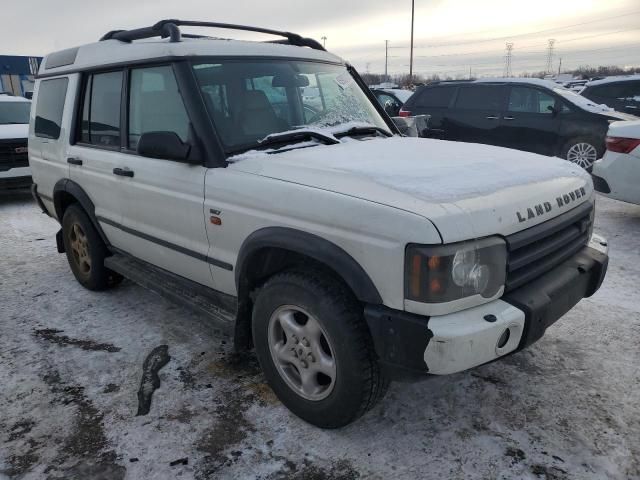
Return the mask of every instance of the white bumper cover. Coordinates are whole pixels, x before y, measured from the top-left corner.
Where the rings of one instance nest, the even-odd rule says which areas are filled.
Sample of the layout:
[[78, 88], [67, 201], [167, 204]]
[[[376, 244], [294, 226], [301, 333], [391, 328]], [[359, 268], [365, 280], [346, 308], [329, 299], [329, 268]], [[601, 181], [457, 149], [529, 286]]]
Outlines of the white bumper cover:
[[[444, 375], [462, 371], [490, 361], [509, 353], [516, 349], [522, 336], [525, 322], [524, 312], [500, 299], [493, 302], [459, 312], [441, 316], [431, 317], [429, 321], [429, 329], [433, 332], [433, 336], [429, 342], [424, 353], [424, 358], [430, 374]], [[508, 328], [508, 339], [504, 345], [499, 346], [500, 340], [504, 341], [503, 335]]]

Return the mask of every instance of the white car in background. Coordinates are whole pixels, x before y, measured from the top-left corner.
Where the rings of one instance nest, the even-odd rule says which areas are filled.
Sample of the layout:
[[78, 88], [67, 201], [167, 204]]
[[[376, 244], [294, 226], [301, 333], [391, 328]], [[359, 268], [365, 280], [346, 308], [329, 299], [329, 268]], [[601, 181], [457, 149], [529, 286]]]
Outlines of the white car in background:
[[29, 118], [31, 102], [23, 97], [17, 97], [6, 94], [0, 94], [0, 189], [24, 187], [31, 185], [31, 173], [28, 162], [28, 153], [27, 144], [29, 124]]
[[640, 120], [638, 121], [617, 122], [611, 123], [606, 140], [606, 152], [603, 159], [594, 162], [593, 173], [594, 185], [597, 191], [609, 197], [619, 200], [640, 205]]

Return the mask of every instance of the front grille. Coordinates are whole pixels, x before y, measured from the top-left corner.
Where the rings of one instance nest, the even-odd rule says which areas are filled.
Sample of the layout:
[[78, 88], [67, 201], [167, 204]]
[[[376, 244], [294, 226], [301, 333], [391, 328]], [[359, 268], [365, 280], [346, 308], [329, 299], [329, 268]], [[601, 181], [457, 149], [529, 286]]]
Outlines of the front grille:
[[505, 291], [516, 289], [558, 265], [572, 256], [585, 246], [588, 242], [591, 229], [593, 207], [591, 202], [586, 202], [566, 213], [546, 222], [516, 233], [506, 237], [508, 253], [507, 272]]
[[[0, 140], [0, 171], [5, 171], [13, 168], [26, 167], [28, 166], [27, 140], [25, 139], [12, 139], [10, 140]], [[17, 153], [15, 149], [24, 149], [23, 153]]]

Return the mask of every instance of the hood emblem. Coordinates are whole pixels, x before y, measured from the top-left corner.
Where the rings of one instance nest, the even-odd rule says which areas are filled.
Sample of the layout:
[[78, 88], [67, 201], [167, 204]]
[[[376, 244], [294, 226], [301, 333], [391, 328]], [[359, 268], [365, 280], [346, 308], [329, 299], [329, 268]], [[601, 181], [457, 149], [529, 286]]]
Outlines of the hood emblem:
[[15, 153], [17, 154], [21, 154], [29, 152], [27, 147], [16, 147], [14, 150]]
[[520, 223], [524, 222], [549, 213], [555, 208], [560, 208], [572, 204], [581, 198], [586, 196], [586, 192], [583, 186], [580, 188], [557, 197], [555, 200], [557, 207], [552, 204], [552, 202], [548, 201], [533, 205], [521, 211], [517, 211], [516, 215]]

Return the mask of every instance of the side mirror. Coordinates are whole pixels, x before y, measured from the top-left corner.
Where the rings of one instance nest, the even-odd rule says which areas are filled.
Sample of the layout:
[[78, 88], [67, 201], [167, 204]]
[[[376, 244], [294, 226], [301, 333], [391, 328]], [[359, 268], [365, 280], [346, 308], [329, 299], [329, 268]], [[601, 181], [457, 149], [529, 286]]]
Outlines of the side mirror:
[[137, 151], [139, 155], [146, 157], [187, 162], [191, 147], [188, 143], [184, 143], [175, 132], [158, 131], [156, 132], [147, 132], [142, 134], [138, 142]]
[[558, 113], [558, 109], [555, 108], [557, 107], [550, 105], [548, 105], [547, 108], [547, 110], [551, 112], [553, 116], [557, 115]]

